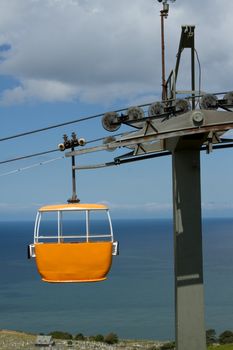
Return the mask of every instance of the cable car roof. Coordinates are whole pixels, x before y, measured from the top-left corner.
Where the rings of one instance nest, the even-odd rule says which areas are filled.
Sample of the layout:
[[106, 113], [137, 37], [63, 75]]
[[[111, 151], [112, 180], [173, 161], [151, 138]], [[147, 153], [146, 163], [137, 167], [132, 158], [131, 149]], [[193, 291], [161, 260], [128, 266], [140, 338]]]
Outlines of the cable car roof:
[[101, 204], [85, 204], [74, 203], [70, 204], [64, 204], [50, 205], [44, 206], [39, 209], [39, 212], [59, 211], [76, 211], [81, 210], [79, 211], [86, 210], [106, 210], [109, 208], [105, 205]]

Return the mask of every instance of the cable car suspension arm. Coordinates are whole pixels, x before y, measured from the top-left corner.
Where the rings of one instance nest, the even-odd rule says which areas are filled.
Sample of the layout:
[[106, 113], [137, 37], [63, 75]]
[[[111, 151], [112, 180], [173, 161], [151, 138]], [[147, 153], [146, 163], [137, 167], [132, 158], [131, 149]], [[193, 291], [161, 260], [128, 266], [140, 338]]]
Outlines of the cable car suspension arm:
[[[214, 143], [219, 143], [219, 137], [225, 132], [233, 128], [233, 112], [225, 112], [213, 110], [196, 110], [194, 111], [190, 111], [173, 118], [166, 120], [159, 118], [153, 122], [153, 128], [147, 124], [140, 130], [130, 134], [126, 134], [112, 142], [107, 143], [107, 144], [68, 152], [64, 155], [67, 157], [75, 156], [105, 150], [113, 150], [124, 147], [132, 148], [134, 146], [139, 149], [138, 145], [143, 144], [143, 148], [146, 148], [146, 153], [151, 152], [162, 152], [168, 150], [170, 150], [167, 142], [173, 138], [184, 136], [191, 136], [196, 137], [201, 134], [205, 135], [206, 140], [210, 133], [214, 134], [219, 133], [218, 137], [213, 140]], [[136, 151], [133, 155], [137, 155]]]
[[[134, 156], [133, 152], [131, 152], [126, 155], [120, 156], [122, 157], [117, 157], [111, 162], [101, 163], [97, 164], [81, 165], [75, 166], [74, 169], [79, 171], [80, 170], [92, 170], [109, 167], [123, 165], [121, 164], [133, 163], [131, 162], [141, 161], [149, 159], [167, 156], [171, 155], [171, 151], [163, 151], [165, 152], [160, 152], [151, 154], [147, 154], [139, 156]], [[212, 149], [215, 150], [227, 148], [233, 148], [233, 141], [231, 140], [232, 143], [212, 145]], [[200, 151], [205, 151], [209, 154], [207, 146], [203, 146]], [[126, 158], [122, 158], [126, 156], [128, 156]]]

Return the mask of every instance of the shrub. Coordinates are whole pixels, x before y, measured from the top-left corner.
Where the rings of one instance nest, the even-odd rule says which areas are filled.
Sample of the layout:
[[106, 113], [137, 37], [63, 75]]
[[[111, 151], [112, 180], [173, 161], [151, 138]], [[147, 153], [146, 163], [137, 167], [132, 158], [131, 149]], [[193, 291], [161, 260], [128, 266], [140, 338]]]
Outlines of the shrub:
[[175, 349], [175, 343], [173, 342], [169, 342], [164, 344], [160, 347], [160, 350], [171, 350]]
[[61, 339], [66, 340], [73, 339], [73, 337], [70, 333], [59, 331], [54, 331], [48, 334], [50, 335], [55, 339]]
[[104, 336], [100, 334], [99, 334], [93, 337], [93, 339], [94, 341], [99, 342], [104, 342]]
[[78, 333], [74, 338], [76, 340], [80, 340], [81, 341], [85, 340], [85, 338], [83, 334], [82, 333]]
[[206, 344], [209, 345], [213, 344], [217, 342], [216, 331], [214, 329], [210, 329], [206, 331]]
[[224, 331], [224, 332], [220, 334], [219, 339], [220, 344], [226, 344], [233, 343], [233, 332], [232, 332], [228, 330]]
[[107, 334], [104, 338], [104, 342], [108, 344], [113, 344], [118, 343], [118, 336], [114, 333], [111, 333]]

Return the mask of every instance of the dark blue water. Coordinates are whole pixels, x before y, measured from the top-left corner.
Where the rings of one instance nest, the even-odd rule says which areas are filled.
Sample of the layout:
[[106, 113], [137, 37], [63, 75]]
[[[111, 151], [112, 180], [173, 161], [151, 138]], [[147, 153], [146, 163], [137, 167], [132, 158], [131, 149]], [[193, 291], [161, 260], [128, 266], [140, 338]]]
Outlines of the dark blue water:
[[[172, 222], [168, 220], [114, 220], [115, 238], [120, 241], [120, 255], [114, 258], [112, 270], [107, 281], [103, 282], [86, 284], [49, 284], [41, 282], [33, 260], [27, 260], [26, 253], [27, 244], [32, 243], [33, 237], [33, 222], [0, 222], [0, 236], [1, 240], [0, 249], [0, 328], [30, 331], [35, 332], [49, 332], [53, 330], [61, 330], [88, 335], [100, 333], [104, 334], [113, 331], [123, 338], [174, 339], [174, 314], [173, 251]], [[215, 328], [217, 332], [233, 328], [233, 219], [207, 219], [203, 224], [205, 284], [206, 318], [206, 328]]]

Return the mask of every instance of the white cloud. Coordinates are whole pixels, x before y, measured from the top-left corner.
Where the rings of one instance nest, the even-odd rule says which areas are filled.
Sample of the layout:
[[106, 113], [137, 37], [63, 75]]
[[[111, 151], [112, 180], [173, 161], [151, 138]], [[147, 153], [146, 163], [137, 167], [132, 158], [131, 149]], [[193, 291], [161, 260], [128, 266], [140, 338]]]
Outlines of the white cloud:
[[50, 102], [53, 101], [65, 101], [72, 100], [76, 96], [78, 92], [76, 87], [62, 82], [49, 80], [44, 80], [28, 79], [21, 81], [21, 85], [11, 89], [7, 89], [2, 93], [1, 97], [0, 104], [5, 105], [10, 105], [16, 103], [21, 103], [33, 100], [41, 100]]
[[24, 205], [21, 203], [14, 203], [14, 204], [6, 202], [0, 202], [0, 206], [1, 212], [5, 212], [10, 213], [19, 212], [30, 211], [33, 209], [40, 207], [41, 206], [35, 203], [25, 204]]
[[[172, 202], [168, 203], [157, 202], [135, 203], [137, 204], [127, 203], [114, 203], [104, 200], [100, 202], [106, 205], [114, 212], [128, 213], [131, 212], [131, 214], [139, 213], [143, 215], [150, 215], [154, 213], [158, 215], [164, 215], [162, 214], [168, 215], [166, 214], [172, 215]], [[205, 214], [215, 215], [217, 213], [225, 213], [227, 216], [233, 209], [233, 202], [230, 201], [226, 202], [216, 202], [210, 201], [212, 202], [202, 202], [202, 209]]]
[[213, 211], [213, 212], [217, 211], [232, 210], [233, 210], [233, 202], [216, 202], [210, 201], [212, 202], [206, 202], [202, 203], [202, 206], [203, 210], [209, 211]]
[[[106, 105], [116, 99], [136, 100], [142, 96], [159, 95], [161, 87], [160, 28], [159, 10], [161, 5], [153, 0], [146, 1], [140, 0], [120, 0], [116, 1], [100, 0], [93, 1], [87, 0], [1, 0], [0, 27], [0, 43], [9, 43], [12, 49], [1, 54], [4, 59], [0, 65], [0, 74], [6, 74], [18, 78], [19, 84], [1, 94], [1, 104], [25, 103], [31, 100], [48, 101], [68, 101], [77, 99], [87, 102], [101, 102]], [[231, 40], [233, 3], [226, 0], [218, 1], [208, 0], [204, 1], [189, 1], [171, 4], [169, 17], [166, 21], [166, 35], [167, 41], [166, 50], [168, 67], [173, 68], [179, 40], [180, 26], [185, 23], [197, 24], [196, 35], [196, 42], [202, 64], [203, 88], [207, 91], [233, 89], [231, 80], [233, 47]]]
[[154, 202], [134, 204], [130, 203], [113, 203], [106, 201], [101, 201], [101, 203], [106, 204], [110, 209], [114, 210], [133, 211], [140, 211], [149, 213], [156, 212], [167, 211], [171, 211], [172, 207], [172, 204], [170, 203], [164, 203]]

